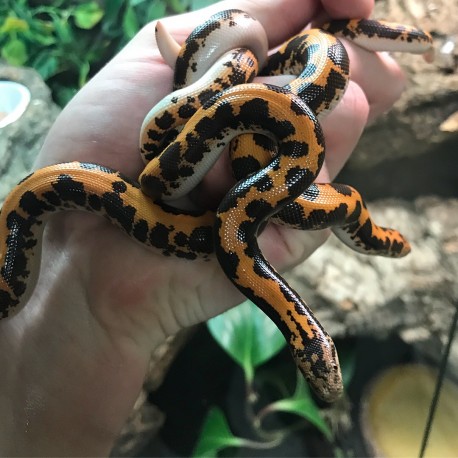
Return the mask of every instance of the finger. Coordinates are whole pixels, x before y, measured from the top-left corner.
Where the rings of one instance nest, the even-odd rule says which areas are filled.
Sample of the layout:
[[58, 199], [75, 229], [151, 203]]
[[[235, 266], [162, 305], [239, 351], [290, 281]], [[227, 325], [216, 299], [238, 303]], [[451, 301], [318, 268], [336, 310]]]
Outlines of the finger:
[[374, 5], [374, 0], [352, 1], [348, 1], [340, 2], [333, 0], [321, 0], [323, 5], [324, 9], [329, 16], [329, 18], [335, 19], [352, 18], [364, 18], [369, 17], [373, 9]]
[[[317, 178], [317, 182], [329, 182], [336, 176], [350, 156], [362, 133], [366, 124], [369, 111], [369, 105], [362, 89], [355, 82], [351, 81], [344, 97], [337, 106], [321, 123], [326, 141], [326, 154], [325, 163]], [[269, 224], [260, 236], [259, 241], [261, 250], [273, 265], [280, 269], [288, 269], [301, 262], [313, 253], [318, 247], [322, 245], [330, 234], [330, 230], [318, 231], [300, 231]], [[208, 206], [209, 202], [217, 204], [234, 183], [231, 173], [231, 167], [228, 155], [223, 155], [206, 177], [202, 184], [194, 195], [194, 200], [197, 204]]]
[[284, 271], [289, 269], [299, 264], [312, 254], [318, 248], [325, 242], [330, 234], [330, 230], [310, 231], [305, 231], [278, 226], [270, 223], [258, 238], [259, 246], [261, 251], [273, 266], [278, 269]]
[[216, 209], [218, 205], [226, 194], [234, 185], [236, 181], [232, 172], [232, 168], [229, 153], [225, 151], [219, 158], [211, 169], [207, 173], [200, 184], [191, 192], [191, 200], [198, 206], [202, 208], [209, 208]]
[[[321, 121], [326, 143], [326, 156], [324, 165], [317, 178], [317, 182], [330, 182], [342, 168], [357, 144], [366, 124], [369, 111], [369, 105], [363, 90], [354, 82], [350, 81], [348, 88], [343, 98], [332, 112]], [[326, 241], [330, 234], [331, 230], [309, 231], [302, 231], [269, 224], [258, 240], [262, 252], [277, 269], [287, 270], [297, 265], [307, 258]]]
[[[202, 19], [206, 18], [219, 11], [226, 9], [241, 9], [259, 20], [266, 30], [271, 46], [276, 46], [305, 27], [308, 23], [316, 18], [324, 9], [327, 16], [331, 18], [350, 17], [365, 17], [369, 15], [373, 7], [373, 0], [350, 0], [338, 5], [332, 0], [323, 1], [315, 0], [263, 0], [255, 2], [244, 0], [226, 0], [214, 4], [206, 8], [185, 14], [166, 18], [161, 20], [178, 42], [182, 44], [193, 28], [202, 23]], [[144, 28], [136, 38], [139, 40], [151, 36], [153, 24]]]
[[400, 96], [404, 89], [406, 81], [405, 76], [399, 66], [393, 58], [386, 53], [376, 53], [367, 51], [347, 41], [342, 39], [342, 41], [346, 48], [350, 59], [350, 78], [363, 89], [369, 104], [370, 110], [368, 120], [371, 121], [376, 117], [390, 109], [393, 104]]
[[[200, 21], [204, 13], [210, 15], [226, 7], [243, 9], [260, 21], [267, 31], [270, 46], [275, 46], [300, 30], [320, 12], [320, 6], [317, 2], [300, 0], [292, 1], [277, 1], [267, 0], [254, 3], [248, 2], [222, 2], [204, 10], [182, 18], [183, 22], [170, 25], [177, 28], [183, 27], [183, 32], [175, 34], [177, 41], [182, 42], [194, 25]], [[367, 120], [369, 109], [367, 99], [358, 84], [350, 83], [346, 96], [323, 124], [327, 145], [327, 157], [326, 164], [320, 178], [327, 181], [335, 176], [342, 167], [357, 143]], [[278, 269], [287, 269], [299, 263], [320, 246], [328, 237], [329, 231], [304, 232], [272, 225], [268, 225], [259, 238], [260, 249]], [[322, 1], [329, 17], [368, 17], [373, 7], [373, 0], [346, 2], [340, 5], [332, 0]], [[221, 159], [210, 173], [207, 181], [209, 191], [214, 194], [219, 189], [222, 194], [233, 184], [231, 180], [225, 182], [221, 177], [230, 177], [230, 163]], [[192, 18], [186, 25], [183, 20], [188, 21]]]
[[319, 11], [321, 5], [318, 0], [264, 0], [256, 2], [240, 0], [236, 1], [229, 0], [216, 3], [206, 8], [183, 15], [166, 18], [164, 22], [172, 34], [176, 33], [175, 37], [179, 43], [183, 42], [195, 26], [201, 23], [203, 18], [206, 18], [219, 11], [226, 9], [241, 9], [260, 21], [266, 30], [269, 40], [270, 46], [275, 46], [303, 28]]
[[366, 125], [369, 113], [369, 105], [364, 92], [361, 87], [351, 80], [344, 96], [331, 113], [324, 118], [321, 122], [326, 144], [326, 152], [325, 163], [317, 178], [316, 182], [327, 182], [332, 181], [347, 161], [359, 140]]

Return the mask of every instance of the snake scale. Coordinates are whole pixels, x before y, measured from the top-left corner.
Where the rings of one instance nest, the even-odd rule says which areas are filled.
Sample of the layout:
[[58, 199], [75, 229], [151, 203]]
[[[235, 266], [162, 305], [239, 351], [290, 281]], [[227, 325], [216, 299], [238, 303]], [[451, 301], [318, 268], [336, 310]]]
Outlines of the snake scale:
[[[103, 165], [75, 162], [56, 164], [35, 171], [21, 181], [9, 194], [0, 213], [0, 318], [12, 316], [25, 305], [33, 291], [39, 271], [41, 236], [47, 219], [57, 211], [82, 210], [103, 216], [134, 240], [167, 256], [175, 256], [188, 260], [216, 256], [224, 272], [237, 288], [273, 319], [284, 335], [297, 365], [319, 397], [327, 401], [337, 400], [343, 390], [337, 353], [333, 342], [306, 304], [265, 259], [257, 244], [257, 235], [268, 221], [303, 230], [331, 228], [342, 241], [359, 252], [395, 257], [403, 256], [411, 250], [408, 243], [398, 231], [379, 227], [373, 222], [359, 193], [347, 185], [314, 183], [325, 157], [325, 142], [319, 121], [342, 97], [349, 79], [349, 63], [346, 51], [338, 37], [344, 37], [370, 51], [391, 50], [428, 54], [433, 47], [430, 35], [415, 28], [365, 19], [333, 21], [319, 29], [305, 30], [284, 43], [277, 51], [268, 56], [267, 35], [260, 23], [242, 10], [227, 10], [214, 15], [194, 30], [180, 47], [159, 22], [156, 30], [158, 46], [166, 62], [174, 68], [174, 91], [150, 110], [141, 126], [140, 151], [146, 165], [137, 182]], [[234, 175], [238, 181], [222, 200], [216, 210], [181, 210], [173, 204], [196, 187], [224, 150], [229, 151]], [[267, 82], [252, 82], [256, 75], [266, 76]]]

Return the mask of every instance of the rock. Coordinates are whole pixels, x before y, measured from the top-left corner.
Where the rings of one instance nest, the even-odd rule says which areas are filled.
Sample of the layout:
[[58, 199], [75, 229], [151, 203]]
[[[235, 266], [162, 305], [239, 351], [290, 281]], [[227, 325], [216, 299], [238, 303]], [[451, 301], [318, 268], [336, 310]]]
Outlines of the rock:
[[135, 404], [132, 412], [109, 456], [123, 457], [138, 456], [145, 447], [158, 432], [164, 422], [165, 416], [156, 406], [147, 401], [147, 390], [142, 390]]
[[184, 329], [174, 336], [170, 336], [161, 346], [157, 348], [151, 357], [148, 373], [143, 386], [143, 389], [136, 402], [132, 412], [111, 452], [111, 456], [132, 456], [141, 455], [148, 443], [151, 442], [161, 427], [165, 419], [164, 414], [154, 405], [147, 400], [148, 392], [157, 389], [162, 383], [167, 372], [175, 357], [193, 333], [195, 329]]
[[406, 90], [392, 110], [367, 128], [347, 167], [348, 170], [356, 174], [368, 168], [372, 168], [389, 159], [410, 158], [430, 153], [436, 155], [443, 149], [443, 145], [453, 143], [455, 150], [458, 143], [458, 134], [456, 130], [451, 132], [441, 129], [441, 125], [454, 113], [458, 110], [458, 72], [446, 71], [442, 68], [440, 51], [441, 45], [448, 36], [453, 40], [457, 40], [455, 25], [458, 20], [458, 3], [454, 0], [440, 0], [433, 2], [422, 0], [406, 0], [401, 1], [387, 0], [377, 2], [373, 17], [418, 26], [432, 32], [435, 39], [436, 59], [433, 64], [426, 63], [420, 56], [403, 53], [395, 53], [395, 57], [407, 75]]
[[47, 133], [60, 111], [59, 107], [52, 102], [50, 91], [37, 72], [33, 69], [13, 67], [0, 64], [0, 80], [14, 81], [24, 85], [31, 91], [31, 100], [24, 114], [16, 121], [0, 129], [0, 204], [13, 186], [29, 172]]

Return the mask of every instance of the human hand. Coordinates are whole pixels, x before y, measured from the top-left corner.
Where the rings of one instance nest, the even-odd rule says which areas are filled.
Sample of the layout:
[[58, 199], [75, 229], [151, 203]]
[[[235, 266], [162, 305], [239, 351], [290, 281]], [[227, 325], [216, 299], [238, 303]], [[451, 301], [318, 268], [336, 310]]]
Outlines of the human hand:
[[[68, 213], [54, 216], [44, 236], [42, 269], [34, 294], [24, 310], [14, 318], [0, 323], [1, 364], [9, 370], [1, 382], [2, 392], [11, 395], [1, 400], [3, 410], [13, 412], [0, 420], [0, 444], [13, 440], [5, 454], [89, 454], [94, 455], [107, 454], [128, 415], [142, 384], [151, 352], [167, 336], [182, 328], [205, 320], [240, 302], [242, 297], [225, 277], [216, 262], [187, 261], [164, 257], [136, 244], [100, 217], [78, 213]], [[145, 115], [171, 89], [172, 71], [162, 60], [154, 41], [154, 24], [149, 24], [103, 69], [78, 94], [64, 110], [50, 131], [35, 167], [76, 160], [106, 165], [136, 179], [143, 166], [138, 151], [139, 130]], [[351, 153], [367, 121], [387, 109], [400, 93], [403, 83], [399, 68], [386, 56], [379, 56], [348, 45], [352, 69], [352, 80], [345, 96], [336, 108], [322, 123], [327, 145], [326, 164], [320, 175], [320, 182], [332, 179]], [[373, 6], [370, 0], [344, 2], [291, 0], [240, 1], [220, 2], [204, 11], [163, 19], [163, 23], [178, 41], [182, 42], [193, 28], [214, 12], [228, 8], [243, 9], [261, 21], [267, 31], [271, 47], [276, 46], [312, 21], [323, 21], [330, 17], [360, 17], [369, 15]], [[311, 253], [327, 236], [322, 233], [307, 233], [270, 226], [260, 235], [260, 246], [268, 259], [279, 269], [295, 265]], [[217, 193], [228, 186], [226, 164], [222, 161], [207, 179], [205, 188]]]

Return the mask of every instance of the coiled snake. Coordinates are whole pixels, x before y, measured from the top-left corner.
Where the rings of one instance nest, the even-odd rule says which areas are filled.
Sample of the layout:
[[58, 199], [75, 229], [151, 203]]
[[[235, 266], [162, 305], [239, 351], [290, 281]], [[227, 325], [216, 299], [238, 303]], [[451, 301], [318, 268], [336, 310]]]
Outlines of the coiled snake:
[[[5, 200], [0, 216], [0, 318], [6, 318], [25, 305], [34, 288], [38, 274], [42, 231], [47, 218], [55, 212], [78, 209], [103, 216], [137, 242], [170, 255], [187, 259], [206, 258], [215, 252], [221, 267], [237, 288], [270, 316], [284, 334], [297, 365], [320, 397], [328, 401], [334, 401], [342, 391], [341, 373], [334, 344], [305, 303], [264, 258], [257, 244], [257, 235], [267, 220], [299, 229], [312, 230], [330, 227], [341, 240], [359, 252], [398, 257], [409, 253], [409, 243], [396, 231], [375, 226], [358, 192], [346, 185], [313, 183], [325, 158], [325, 143], [318, 119], [333, 107], [342, 96], [348, 81], [349, 65], [345, 49], [336, 36], [343, 36], [370, 50], [396, 50], [425, 53], [431, 50], [431, 36], [417, 29], [367, 20], [334, 21], [319, 29], [308, 30], [290, 39], [276, 52], [267, 58], [267, 38], [260, 23], [242, 11], [228, 10], [215, 15], [192, 32], [181, 49], [159, 24], [157, 29], [158, 43], [166, 61], [175, 67], [174, 91], [148, 113], [141, 128], [140, 149], [146, 164], [138, 183], [102, 165], [74, 162], [53, 165], [33, 172], [15, 187]], [[186, 211], [175, 208], [171, 201], [190, 193], [229, 144], [234, 176], [240, 180], [223, 199], [216, 211]], [[292, 75], [285, 86], [251, 82], [260, 69], [263, 75]]]

